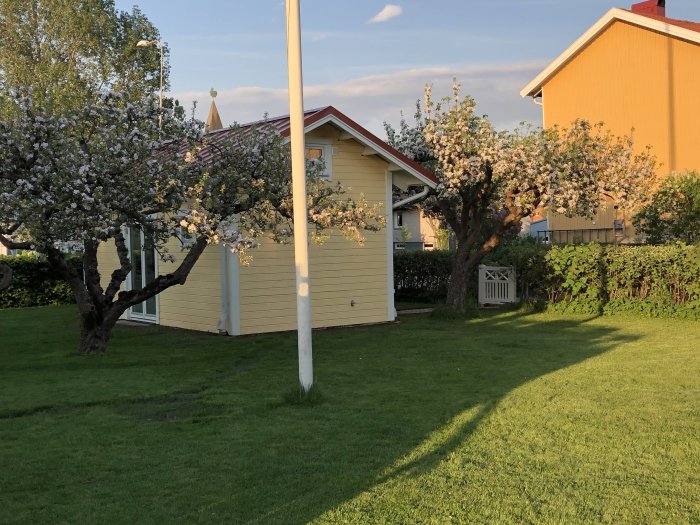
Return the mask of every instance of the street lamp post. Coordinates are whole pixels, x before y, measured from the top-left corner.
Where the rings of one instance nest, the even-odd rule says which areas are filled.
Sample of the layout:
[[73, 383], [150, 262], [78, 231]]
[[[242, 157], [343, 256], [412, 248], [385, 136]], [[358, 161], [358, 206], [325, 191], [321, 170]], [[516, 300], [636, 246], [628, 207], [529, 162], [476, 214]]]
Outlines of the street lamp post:
[[[159, 102], [159, 106], [162, 110], [163, 106], [163, 82], [164, 62], [164, 58], [163, 45], [160, 41], [156, 40], [141, 40], [137, 42], [136, 46], [144, 48], [146, 47], [157, 46], [159, 50], [160, 54], [160, 83]], [[162, 127], [162, 111], [159, 116], [159, 127]]]

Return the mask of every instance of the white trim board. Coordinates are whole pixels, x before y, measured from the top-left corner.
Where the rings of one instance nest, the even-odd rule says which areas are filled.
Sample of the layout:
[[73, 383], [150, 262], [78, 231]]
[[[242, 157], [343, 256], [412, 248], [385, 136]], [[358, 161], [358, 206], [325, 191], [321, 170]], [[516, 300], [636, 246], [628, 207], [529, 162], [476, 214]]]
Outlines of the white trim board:
[[350, 135], [361, 144], [372, 149], [391, 164], [393, 164], [400, 169], [405, 171], [418, 179], [423, 183], [431, 188], [435, 188], [437, 184], [423, 175], [391, 153], [365, 137], [350, 126], [349, 126], [333, 115], [331, 114], [305, 127], [305, 134], [328, 123], [331, 123]]
[[391, 171], [387, 170], [385, 173], [386, 185], [386, 223], [387, 277], [387, 321], [394, 321], [396, 318], [396, 312], [394, 298], [395, 291], [393, 258], [394, 254], [394, 236], [393, 219], [394, 209], [388, 204], [392, 201], [393, 185], [393, 176]]

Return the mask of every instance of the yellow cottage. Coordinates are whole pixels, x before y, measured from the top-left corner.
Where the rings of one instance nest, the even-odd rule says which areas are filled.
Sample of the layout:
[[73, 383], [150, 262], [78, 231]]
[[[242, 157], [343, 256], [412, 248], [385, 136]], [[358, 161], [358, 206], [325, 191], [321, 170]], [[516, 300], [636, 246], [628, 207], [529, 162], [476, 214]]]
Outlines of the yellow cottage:
[[[700, 76], [697, 71], [700, 60], [700, 24], [665, 17], [665, 0], [650, 0], [633, 5], [631, 10], [611, 9], [521, 91], [522, 97], [529, 96], [543, 106], [543, 121], [545, 128], [557, 125], [565, 127], [579, 117], [594, 122], [603, 121], [608, 129], [618, 135], [629, 134], [633, 127], [635, 142], [640, 149], [650, 145], [661, 164], [657, 175], [664, 176], [675, 171], [700, 170]], [[550, 212], [541, 221], [533, 220], [531, 234], [556, 242], [579, 241], [634, 241], [634, 233], [627, 217], [610, 205], [592, 221], [581, 218], [569, 218]]]
[[[322, 246], [312, 245], [310, 249], [310, 272], [313, 327], [322, 327], [385, 322], [395, 320], [393, 265], [392, 189], [418, 185], [434, 188], [437, 183], [431, 174], [331, 106], [305, 112], [304, 126], [307, 152], [324, 158], [328, 179], [338, 181], [356, 197], [362, 192], [369, 202], [383, 203], [388, 227], [378, 232], [367, 232], [364, 247], [333, 233]], [[132, 308], [124, 315], [127, 319], [155, 323], [167, 326], [233, 335], [292, 330], [296, 329], [295, 269], [293, 246], [275, 244], [270, 238], [264, 238], [259, 246], [251, 251], [252, 261], [248, 266], [241, 265], [237, 256], [220, 245], [211, 245], [205, 250], [183, 286], [172, 287], [147, 302]], [[125, 287], [141, 287], [156, 275], [165, 274], [174, 269], [174, 264], [161, 262], [152, 254], [143, 253], [143, 240], [137, 233], [129, 240], [133, 269]], [[103, 276], [109, 275], [116, 265], [116, 256], [112, 249], [100, 250], [99, 264]], [[289, 118], [285, 116], [266, 120], [284, 137], [289, 136]], [[226, 129], [217, 129], [218, 113], [213, 102], [207, 126], [208, 133], [228, 133]], [[174, 240], [170, 253], [179, 254], [179, 244]]]

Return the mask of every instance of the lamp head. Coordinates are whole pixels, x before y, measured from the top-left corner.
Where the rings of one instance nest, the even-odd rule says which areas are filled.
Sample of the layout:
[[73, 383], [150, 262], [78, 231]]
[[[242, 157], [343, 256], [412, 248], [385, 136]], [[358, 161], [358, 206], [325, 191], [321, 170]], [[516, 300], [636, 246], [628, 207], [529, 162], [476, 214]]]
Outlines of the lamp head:
[[143, 40], [139, 40], [136, 44], [136, 47], [141, 47], [160, 46], [160, 41], [152, 40], [147, 40], [141, 39]]

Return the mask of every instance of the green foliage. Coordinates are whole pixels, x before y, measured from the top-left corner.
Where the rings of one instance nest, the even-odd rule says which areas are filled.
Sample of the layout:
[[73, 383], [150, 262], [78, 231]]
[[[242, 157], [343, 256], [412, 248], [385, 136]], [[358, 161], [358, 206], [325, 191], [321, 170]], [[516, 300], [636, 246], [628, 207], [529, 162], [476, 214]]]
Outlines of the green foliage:
[[553, 246], [545, 256], [546, 270], [547, 274], [545, 288], [549, 305], [556, 310], [570, 312], [599, 314], [604, 300], [602, 257], [604, 250], [600, 244], [588, 244], [586, 245], [575, 245]]
[[548, 295], [548, 307], [556, 311], [611, 314], [624, 313], [655, 317], [675, 317], [700, 319], [700, 246], [691, 246], [680, 244], [661, 246], [601, 246], [596, 244], [554, 247], [547, 253], [547, 278], [544, 285]]
[[[23, 254], [15, 256], [0, 256], [0, 262], [7, 264], [13, 270], [13, 277], [11, 286], [0, 293], [0, 308], [13, 308], [49, 305], [70, 304], [75, 302], [69, 285], [60, 279], [45, 258], [32, 254]], [[79, 257], [69, 257], [69, 262], [79, 271], [81, 264]]]
[[[500, 266], [515, 266], [517, 274], [518, 295], [524, 303], [540, 308], [546, 306], [549, 310], [568, 313], [607, 314], [625, 313], [654, 317], [674, 317], [700, 319], [700, 245], [630, 246], [605, 246], [598, 244], [547, 246], [529, 239], [517, 239], [500, 246], [484, 260], [485, 264]], [[400, 252], [395, 255], [396, 296], [398, 300], [426, 300], [439, 301], [444, 299], [453, 261], [450, 252]], [[475, 271], [471, 277], [468, 300], [475, 301], [477, 275]]]
[[436, 248], [439, 250], [449, 250], [449, 242], [452, 235], [451, 231], [449, 229], [439, 225], [435, 232], [436, 244]]
[[[82, 0], [78, 2], [61, 0], [0, 0], [0, 110], [0, 116], [14, 113], [12, 100], [6, 96], [11, 89], [28, 96], [30, 90], [35, 104], [54, 114], [63, 114], [95, 101], [96, 97], [105, 90], [127, 91], [139, 97], [145, 93], [158, 91], [160, 84], [160, 50], [155, 46], [137, 49], [136, 44], [139, 40], [157, 41], [161, 38], [157, 29], [135, 6], [131, 12], [121, 12], [116, 9], [112, 0]], [[167, 47], [164, 47], [163, 82], [166, 89], [169, 69]]]
[[679, 243], [675, 245], [609, 248], [606, 252], [605, 259], [607, 280], [606, 285], [607, 302], [604, 307], [605, 312], [614, 313], [622, 312], [640, 314], [655, 317], [681, 317], [695, 319], [700, 319], [700, 246], [690, 246]]
[[700, 242], [700, 175], [696, 172], [688, 172], [683, 174], [672, 174], [665, 180], [654, 194], [650, 203], [640, 210], [633, 220], [637, 232], [646, 235], [650, 244], [658, 244], [671, 241], [682, 241], [690, 244]]
[[394, 253], [395, 299], [409, 301], [437, 301], [445, 297], [455, 254], [449, 251], [435, 250], [433, 251], [399, 251]]

